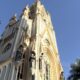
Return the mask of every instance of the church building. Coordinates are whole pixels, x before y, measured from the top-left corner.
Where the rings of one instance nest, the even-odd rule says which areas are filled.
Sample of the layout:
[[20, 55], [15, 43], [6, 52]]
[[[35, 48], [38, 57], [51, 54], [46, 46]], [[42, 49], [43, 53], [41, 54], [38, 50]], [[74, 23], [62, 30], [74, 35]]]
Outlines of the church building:
[[17, 21], [16, 15], [12, 16], [9, 22], [5, 28], [5, 29], [0, 38], [0, 80], [62, 80], [63, 73], [63, 69], [59, 58], [59, 54], [57, 46], [55, 34], [54, 27], [53, 27], [50, 15], [46, 10], [43, 4], [38, 0], [31, 5], [33, 6], [27, 6], [23, 9], [22, 13]]

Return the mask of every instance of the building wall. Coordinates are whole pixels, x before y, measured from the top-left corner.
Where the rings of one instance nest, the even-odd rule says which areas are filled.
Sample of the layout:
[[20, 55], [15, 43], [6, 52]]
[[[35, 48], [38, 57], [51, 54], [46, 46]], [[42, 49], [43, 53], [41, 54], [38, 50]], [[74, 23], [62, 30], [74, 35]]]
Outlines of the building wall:
[[[10, 43], [14, 45], [12, 47], [9, 53], [7, 50], [7, 53], [2, 53], [5, 47], [1, 45], [4, 42], [0, 43], [0, 76], [0, 80], [60, 80], [60, 76], [62, 71], [63, 71], [59, 58], [58, 50], [56, 42], [55, 32], [51, 22], [51, 18], [49, 13], [47, 12], [46, 11], [44, 7], [39, 0], [38, 2], [34, 4], [29, 8], [28, 7], [28, 6], [24, 9], [20, 18], [17, 22], [15, 18], [16, 17], [12, 17], [9, 23], [9, 25], [12, 27], [7, 27], [5, 30], [3, 35], [2, 36], [3, 42], [6, 36], [7, 38], [12, 32], [13, 27], [15, 30], [16, 28], [15, 33], [15, 37], [12, 39], [7, 41], [6, 43]], [[6, 56], [7, 54], [7, 58]]]

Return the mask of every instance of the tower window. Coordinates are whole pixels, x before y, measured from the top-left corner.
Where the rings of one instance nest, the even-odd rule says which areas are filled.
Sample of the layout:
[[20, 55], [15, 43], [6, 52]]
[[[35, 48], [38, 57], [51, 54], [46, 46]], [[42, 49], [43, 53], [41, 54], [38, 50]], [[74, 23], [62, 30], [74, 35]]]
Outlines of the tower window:
[[23, 47], [24, 49], [23, 45], [20, 45], [18, 49], [19, 51], [23, 52]]
[[42, 69], [42, 65], [43, 53], [41, 53], [41, 55], [39, 59], [39, 69], [41, 70]]
[[20, 61], [22, 59], [23, 55], [23, 45], [20, 45], [17, 51], [16, 50], [16, 54], [15, 61]]
[[16, 56], [15, 61], [20, 61], [22, 57], [22, 55], [21, 51], [18, 50], [16, 53]]
[[49, 46], [50, 44], [50, 43], [48, 39], [45, 39], [45, 41]]
[[29, 59], [29, 63], [31, 64], [29, 64], [32, 69], [34, 67], [35, 68], [36, 61], [35, 60], [35, 52], [33, 51], [32, 50], [31, 55]]
[[20, 66], [18, 70], [17, 80], [19, 80], [20, 74]]
[[39, 68], [41, 71], [42, 67], [42, 60], [43, 59], [39, 58]]
[[32, 80], [35, 80], [35, 75], [32, 75]]
[[50, 80], [50, 65], [48, 64], [46, 64], [46, 80]]
[[8, 51], [11, 47], [11, 43], [8, 43], [4, 49], [4, 51], [2, 52], [4, 52]]
[[15, 34], [13, 32], [2, 40], [4, 41], [3, 45], [9, 41], [13, 39]]
[[20, 79], [22, 80], [23, 78], [23, 64], [24, 66], [23, 62], [21, 66], [19, 66], [18, 71], [17, 80], [21, 80]]

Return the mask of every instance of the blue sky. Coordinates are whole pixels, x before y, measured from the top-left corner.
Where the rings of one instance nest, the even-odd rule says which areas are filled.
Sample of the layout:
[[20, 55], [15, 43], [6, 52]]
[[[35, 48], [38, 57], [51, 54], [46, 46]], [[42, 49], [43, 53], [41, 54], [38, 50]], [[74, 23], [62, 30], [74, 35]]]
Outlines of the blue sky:
[[[59, 50], [59, 52], [62, 64], [64, 69], [64, 73], [66, 77], [69, 75], [70, 64], [74, 62], [77, 59], [75, 58], [79, 58], [80, 56], [80, 0], [42, 0], [42, 2], [45, 6], [45, 7], [49, 12], [51, 14], [52, 20], [56, 34], [57, 42]], [[18, 0], [20, 1], [16, 0], [0, 0], [0, 18], [1, 22], [0, 27], [0, 34], [2, 33], [10, 18], [10, 17], [16, 13], [18, 17], [20, 15], [23, 9], [27, 4], [31, 5], [35, 0]]]

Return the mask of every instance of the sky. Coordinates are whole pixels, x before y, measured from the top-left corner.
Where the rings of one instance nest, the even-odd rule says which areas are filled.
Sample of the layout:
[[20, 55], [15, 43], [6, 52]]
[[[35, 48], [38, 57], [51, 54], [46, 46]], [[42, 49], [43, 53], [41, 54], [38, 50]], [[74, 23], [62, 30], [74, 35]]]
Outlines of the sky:
[[[58, 48], [61, 61], [64, 71], [64, 74], [66, 78], [69, 75], [70, 65], [71, 64], [77, 59], [75, 58], [80, 58], [80, 0], [41, 0], [41, 1], [44, 5], [46, 9], [51, 14], [52, 22], [53, 23], [56, 34]], [[3, 32], [11, 17], [12, 16], [16, 13], [18, 17], [19, 17], [22, 12], [22, 11], [28, 3], [28, 5], [30, 5], [36, 0], [18, 0], [20, 1], [16, 0], [0, 0], [0, 22], [1, 20], [0, 29], [0, 35]]]

